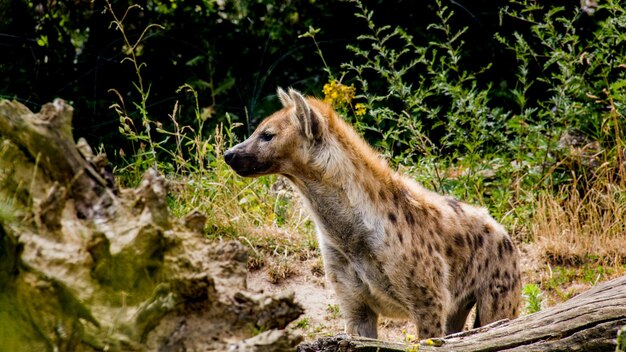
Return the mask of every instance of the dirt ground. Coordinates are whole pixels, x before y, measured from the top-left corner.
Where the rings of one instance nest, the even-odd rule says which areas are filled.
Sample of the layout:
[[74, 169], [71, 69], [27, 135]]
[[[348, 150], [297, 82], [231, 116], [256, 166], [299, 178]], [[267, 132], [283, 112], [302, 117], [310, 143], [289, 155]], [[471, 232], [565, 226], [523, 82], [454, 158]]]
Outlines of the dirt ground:
[[[324, 278], [300, 273], [276, 285], [269, 282], [267, 274], [263, 269], [248, 274], [248, 287], [253, 290], [258, 290], [266, 293], [293, 292], [296, 298], [305, 308], [306, 313], [289, 326], [294, 332], [304, 336], [306, 340], [313, 340], [318, 337], [334, 335], [343, 331], [344, 327], [341, 315], [338, 309], [338, 303], [334, 292], [326, 283]], [[404, 336], [403, 329], [409, 334], [415, 334], [415, 328], [414, 324], [403, 321], [382, 318], [379, 322], [379, 338], [385, 340], [402, 341]]]
[[[303, 335], [306, 341], [311, 340], [324, 336], [332, 336], [344, 331], [344, 327], [336, 296], [333, 290], [326, 282], [324, 277], [307, 274], [308, 270], [301, 270], [295, 275], [277, 284], [271, 283], [265, 270], [259, 270], [248, 273], [248, 288], [264, 293], [284, 293], [293, 292], [297, 301], [301, 303], [305, 309], [305, 314], [288, 326], [295, 333]], [[380, 317], [378, 331], [379, 339], [390, 341], [403, 341], [412, 335], [416, 335], [416, 328], [414, 323], [406, 321]], [[473, 311], [469, 315], [468, 322], [473, 321]], [[307, 267], [309, 263], [303, 262], [303, 268]]]

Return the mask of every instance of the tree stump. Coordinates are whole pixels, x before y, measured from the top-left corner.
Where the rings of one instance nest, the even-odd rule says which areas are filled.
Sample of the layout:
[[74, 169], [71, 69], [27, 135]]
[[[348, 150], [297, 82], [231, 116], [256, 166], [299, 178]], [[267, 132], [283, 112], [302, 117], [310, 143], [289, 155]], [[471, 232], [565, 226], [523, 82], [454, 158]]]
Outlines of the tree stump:
[[297, 350], [301, 352], [324, 351], [328, 352], [335, 351], [378, 351], [382, 352], [399, 351], [500, 351], [615, 351], [618, 330], [626, 324], [626, 277], [621, 277], [597, 286], [563, 303], [537, 313], [525, 316], [509, 321], [501, 321], [476, 329], [447, 336], [441, 339], [424, 340], [414, 344], [390, 343], [371, 339], [342, 335], [319, 339], [315, 342], [300, 345]]
[[75, 144], [71, 128], [72, 108], [59, 99], [45, 106], [36, 115], [18, 102], [0, 101], [0, 346], [3, 351], [188, 351], [211, 350], [281, 351], [295, 346], [302, 338], [286, 333], [285, 326], [304, 312], [291, 296], [268, 297], [249, 291], [246, 286], [247, 253], [238, 242], [209, 243], [202, 234], [206, 217], [195, 212], [180, 220], [170, 217], [166, 202], [166, 183], [155, 170], [148, 170], [137, 190], [117, 189], [104, 156], [94, 155], [85, 141]]

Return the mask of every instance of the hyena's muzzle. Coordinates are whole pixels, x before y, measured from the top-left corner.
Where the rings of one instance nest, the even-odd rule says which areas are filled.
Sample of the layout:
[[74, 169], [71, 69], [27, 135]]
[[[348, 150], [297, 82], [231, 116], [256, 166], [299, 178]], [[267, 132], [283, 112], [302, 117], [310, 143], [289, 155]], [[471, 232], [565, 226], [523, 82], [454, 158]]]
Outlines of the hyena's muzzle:
[[258, 176], [270, 173], [273, 165], [272, 162], [260, 160], [258, 153], [253, 150], [252, 146], [247, 143], [249, 141], [245, 141], [227, 150], [224, 154], [224, 160], [239, 176], [249, 177]]

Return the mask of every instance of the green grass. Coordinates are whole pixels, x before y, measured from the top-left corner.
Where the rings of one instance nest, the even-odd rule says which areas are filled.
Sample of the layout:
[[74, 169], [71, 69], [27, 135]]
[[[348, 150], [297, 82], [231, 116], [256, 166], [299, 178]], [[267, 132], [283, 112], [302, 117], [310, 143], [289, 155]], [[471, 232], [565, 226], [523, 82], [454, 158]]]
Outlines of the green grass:
[[339, 305], [335, 304], [329, 304], [327, 307], [327, 317], [330, 319], [337, 319], [341, 317], [341, 313], [340, 310]]
[[306, 330], [310, 328], [311, 326], [310, 319], [311, 318], [305, 317], [300, 319], [295, 323], [295, 327], [299, 329]]

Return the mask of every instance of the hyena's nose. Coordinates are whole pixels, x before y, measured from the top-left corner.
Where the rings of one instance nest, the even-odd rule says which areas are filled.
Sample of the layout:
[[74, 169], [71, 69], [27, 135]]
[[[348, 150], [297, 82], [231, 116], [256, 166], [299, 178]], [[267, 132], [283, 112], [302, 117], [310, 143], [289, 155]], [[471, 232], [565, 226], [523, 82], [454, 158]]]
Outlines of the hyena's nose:
[[224, 159], [227, 164], [230, 165], [233, 160], [235, 153], [231, 148], [224, 153]]

